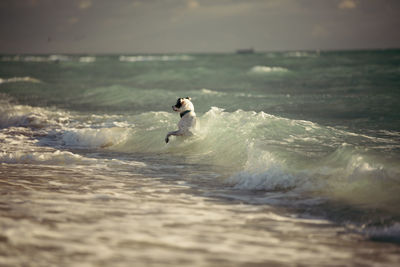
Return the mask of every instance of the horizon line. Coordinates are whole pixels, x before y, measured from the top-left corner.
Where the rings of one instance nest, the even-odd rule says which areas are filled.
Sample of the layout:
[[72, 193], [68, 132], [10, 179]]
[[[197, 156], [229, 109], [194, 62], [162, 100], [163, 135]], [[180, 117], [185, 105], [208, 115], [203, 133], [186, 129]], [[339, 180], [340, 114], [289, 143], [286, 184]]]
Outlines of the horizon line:
[[[247, 48], [238, 48], [237, 50], [231, 51], [216, 51], [202, 52], [198, 51], [176, 52], [138, 52], [132, 52], [134, 51], [126, 52], [63, 52], [5, 52], [0, 52], [0, 55], [64, 55], [152, 55], [185, 54], [239, 54], [238, 51]], [[400, 50], [400, 47], [387, 47], [383, 48], [342, 48], [312, 49], [287, 49], [281, 50], [277, 49], [265, 50], [261, 50], [253, 49], [253, 52], [247, 54], [275, 53], [300, 52], [312, 52], [316, 53], [325, 52], [337, 52], [376, 51], [381, 51]]]

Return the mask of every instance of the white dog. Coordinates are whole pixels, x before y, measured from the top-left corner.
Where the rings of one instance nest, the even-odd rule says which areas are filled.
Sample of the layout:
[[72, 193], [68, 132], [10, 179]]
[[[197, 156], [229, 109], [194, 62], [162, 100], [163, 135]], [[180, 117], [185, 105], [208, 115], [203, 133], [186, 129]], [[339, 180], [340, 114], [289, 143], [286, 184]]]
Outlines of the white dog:
[[179, 130], [170, 132], [169, 131], [165, 138], [165, 142], [167, 143], [169, 142], [169, 138], [171, 135], [178, 136], [192, 136], [196, 127], [196, 115], [194, 111], [194, 107], [189, 96], [185, 98], [178, 98], [176, 105], [171, 107], [173, 110], [180, 113], [181, 120], [179, 121], [178, 126]]

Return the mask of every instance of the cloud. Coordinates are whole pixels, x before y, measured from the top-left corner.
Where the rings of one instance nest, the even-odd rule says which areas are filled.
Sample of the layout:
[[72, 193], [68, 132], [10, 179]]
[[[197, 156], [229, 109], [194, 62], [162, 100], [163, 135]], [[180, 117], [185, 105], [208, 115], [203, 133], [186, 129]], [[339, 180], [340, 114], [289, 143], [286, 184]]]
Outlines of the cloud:
[[200, 5], [198, 4], [200, 3], [195, 0], [189, 0], [187, 3], [187, 7], [190, 9], [195, 9], [199, 7]]
[[39, 2], [39, 0], [14, 0], [12, 1], [0, 0], [0, 8], [27, 8], [34, 7], [38, 6]]
[[312, 36], [322, 38], [322, 37], [326, 37], [329, 36], [329, 32], [324, 27], [320, 25], [315, 25], [312, 30]]
[[81, 10], [89, 8], [92, 6], [92, 1], [90, 0], [82, 0], [80, 1], [79, 1], [78, 5], [79, 9], [83, 9]]
[[26, 3], [31, 6], [37, 6], [38, 4], [38, 0], [27, 0]]
[[211, 1], [205, 0], [202, 1], [198, 0], [177, 0], [174, 5], [166, 6], [165, 13], [171, 15], [169, 20], [173, 23], [182, 22], [184, 21], [190, 23], [196, 21], [206, 21], [217, 17], [222, 18], [228, 16], [236, 15], [244, 11], [243, 7], [245, 4], [235, 2], [231, 2], [232, 0]]
[[77, 17], [72, 17], [68, 19], [68, 24], [72, 25], [77, 23], [79, 20]]
[[344, 0], [340, 2], [338, 6], [341, 9], [352, 9], [356, 8], [357, 5], [355, 1], [353, 0]]

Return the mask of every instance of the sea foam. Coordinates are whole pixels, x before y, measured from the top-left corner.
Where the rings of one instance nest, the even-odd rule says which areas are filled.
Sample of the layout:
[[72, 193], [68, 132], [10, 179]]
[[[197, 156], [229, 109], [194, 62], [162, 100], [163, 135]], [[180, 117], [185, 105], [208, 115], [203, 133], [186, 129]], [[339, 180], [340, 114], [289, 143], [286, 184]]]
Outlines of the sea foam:
[[129, 130], [125, 128], [115, 127], [110, 128], [94, 129], [91, 128], [79, 129], [69, 129], [65, 131], [62, 136], [62, 141], [64, 146], [70, 147], [93, 148], [104, 148], [119, 144], [125, 142], [128, 136]]
[[60, 164], [64, 165], [83, 164], [92, 164], [97, 161], [94, 159], [86, 158], [68, 151], [63, 151], [57, 150], [53, 152], [30, 152], [26, 151], [4, 152], [0, 152], [0, 163], [25, 164], [46, 164], [51, 165]]
[[4, 78], [0, 78], [0, 84], [4, 83], [8, 83], [25, 82], [38, 83], [42, 82], [38, 79], [27, 76], [25, 77], [20, 77]]
[[279, 67], [261, 66], [255, 66], [250, 69], [250, 73], [259, 74], [276, 73], [281, 73], [288, 72], [289, 70], [285, 68]]
[[140, 55], [136, 56], [120, 56], [119, 59], [122, 62], [137, 62], [156, 61], [186, 61], [191, 60], [194, 58], [193, 57], [186, 55], [163, 55], [159, 56], [151, 55]]
[[58, 124], [57, 120], [65, 115], [58, 111], [57, 112], [53, 112], [47, 109], [42, 108], [38, 107], [33, 107], [25, 105], [19, 105], [11, 104], [9, 99], [5, 98], [5, 99], [0, 100], [0, 128], [15, 127], [24, 127], [39, 128], [43, 128], [52, 124]]

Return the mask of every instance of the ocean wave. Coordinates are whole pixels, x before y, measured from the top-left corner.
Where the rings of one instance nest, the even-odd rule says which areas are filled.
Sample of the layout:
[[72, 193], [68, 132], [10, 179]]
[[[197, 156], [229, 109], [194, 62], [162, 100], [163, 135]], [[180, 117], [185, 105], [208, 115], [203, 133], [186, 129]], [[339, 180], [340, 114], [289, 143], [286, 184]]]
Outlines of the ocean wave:
[[35, 147], [23, 140], [19, 143], [26, 148], [19, 151], [7, 152], [9, 151], [0, 151], [0, 163], [11, 164], [29, 164], [50, 165], [54, 165], [58, 166], [63, 165], [87, 166], [99, 169], [100, 168], [110, 168], [123, 166], [123, 165], [136, 168], [144, 168], [148, 165], [143, 162], [132, 160], [106, 159], [86, 157], [69, 151], [55, 150], [35, 152]]
[[357, 231], [365, 235], [370, 239], [375, 241], [386, 242], [391, 242], [400, 243], [400, 223], [395, 223], [389, 226], [377, 227], [370, 227], [360, 228], [362, 229]]
[[119, 57], [119, 61], [124, 62], [138, 62], [157, 61], [188, 61], [193, 59], [193, 57], [192, 56], [184, 55], [163, 55], [159, 56], [151, 55], [139, 55], [137, 56], [121, 56]]
[[45, 110], [40, 108], [33, 108], [28, 106], [18, 105], [12, 105], [5, 101], [0, 101], [0, 128], [4, 128], [14, 126], [19, 127], [23, 127], [42, 128], [49, 124], [49, 119], [47, 115]]
[[53, 62], [66, 61], [70, 61], [71, 57], [64, 55], [53, 55], [45, 56], [21, 55], [16, 55], [14, 56], [5, 56], [1, 57], [1, 61], [8, 62]]
[[39, 56], [24, 56], [17, 55], [13, 56], [5, 56], [1, 57], [1, 61], [6, 62], [44, 62], [49, 61], [49, 57]]
[[285, 52], [283, 55], [286, 57], [294, 57], [298, 58], [307, 57], [314, 57], [318, 56], [320, 52], [318, 50], [314, 52], [296, 51]]
[[[386, 165], [359, 153], [356, 149], [349, 149], [344, 152], [342, 148], [338, 148], [335, 152], [319, 159], [312, 158], [314, 164], [298, 164], [295, 168], [288, 165], [289, 158], [283, 159], [277, 159], [270, 151], [251, 148], [248, 154], [248, 158], [243, 170], [231, 176], [227, 182], [233, 185], [234, 189], [257, 190], [275, 190], [280, 189], [284, 190], [298, 188], [315, 191], [325, 191], [335, 195], [343, 199], [347, 199], [353, 202], [362, 201], [367, 201], [367, 195], [374, 194], [373, 202], [383, 202], [387, 200], [384, 194], [386, 186], [389, 191], [392, 189], [400, 190], [397, 180], [399, 176], [399, 170], [394, 166]], [[337, 157], [341, 157], [341, 159], [332, 160]]]
[[[179, 120], [174, 114], [166, 112], [148, 112], [130, 117], [122, 127], [111, 126], [104, 129], [81, 129], [71, 132], [65, 132], [63, 138], [67, 146], [96, 147], [120, 151], [158, 153], [169, 153], [186, 158], [192, 162], [220, 166], [222, 170], [230, 169], [226, 174], [226, 184], [237, 190], [285, 191], [308, 192], [325, 197], [337, 199], [350, 203], [384, 206], [388, 203], [397, 203], [400, 191], [398, 179], [400, 172], [398, 166], [387, 159], [379, 152], [372, 152], [363, 146], [377, 141], [381, 145], [393, 145], [381, 139], [376, 140], [371, 137], [352, 133], [330, 127], [325, 127], [309, 121], [287, 119], [262, 112], [244, 111], [227, 112], [214, 106], [206, 113], [197, 117], [201, 126], [195, 138], [173, 138], [167, 146], [164, 142], [165, 133], [176, 128]], [[134, 123], [134, 128], [127, 128]]]
[[260, 66], [255, 66], [251, 68], [249, 72], [251, 73], [258, 74], [276, 73], [284, 73], [289, 71], [288, 69], [280, 67], [261, 66]]
[[239, 97], [254, 98], [267, 98], [267, 96], [259, 94], [243, 93], [236, 93], [232, 95], [235, 95], [233, 96]]
[[86, 57], [81, 57], [79, 58], [79, 62], [86, 63], [92, 63], [96, 61], [96, 57], [90, 56], [84, 56]]
[[29, 105], [21, 105], [12, 103], [12, 100], [5, 95], [0, 95], [4, 98], [0, 100], [0, 128], [15, 127], [26, 127], [36, 129], [42, 129], [48, 127], [53, 129], [62, 126], [70, 121], [70, 114], [66, 112], [59, 110], [53, 110], [46, 108], [27, 106]]
[[68, 151], [63, 151], [57, 150], [53, 152], [30, 152], [26, 151], [4, 152], [0, 152], [0, 163], [17, 164], [37, 164], [60, 165], [84, 164], [84, 165], [96, 163], [96, 159], [86, 158]]
[[62, 62], [77, 61], [83, 63], [91, 63], [96, 61], [96, 57], [92, 56], [79, 56], [55, 55], [44, 56], [28, 55], [16, 55], [14, 56], [4, 56], [0, 57], [0, 61], [5, 62], [33, 62], [37, 63], [46, 62]]
[[225, 182], [229, 185], [238, 190], [274, 191], [281, 191], [305, 189], [311, 189], [306, 187], [308, 182], [308, 177], [292, 171], [285, 165], [285, 161], [277, 157], [271, 152], [258, 147], [253, 143], [247, 144], [247, 159], [243, 169], [230, 176]]
[[27, 76], [25, 77], [20, 77], [4, 78], [0, 78], [0, 84], [4, 83], [8, 83], [25, 82], [38, 83], [42, 82], [38, 79]]
[[226, 184], [237, 190], [278, 191], [285, 191], [300, 192], [355, 205], [364, 205], [368, 207], [377, 207], [396, 213], [394, 209], [400, 202], [400, 170], [394, 159], [386, 154], [388, 150], [376, 151], [371, 151], [363, 144], [370, 144], [371, 140], [382, 145], [391, 146], [392, 144], [386, 140], [376, 140], [369, 136], [359, 135], [330, 127], [326, 127], [307, 121], [286, 119], [261, 112], [248, 112], [244, 111], [228, 112], [217, 108], [213, 108], [200, 118], [202, 128], [200, 132], [201, 138], [194, 140], [186, 145], [188, 149], [181, 149], [187, 153], [197, 153], [197, 161], [212, 164], [218, 164], [230, 168], [231, 172], [226, 174]]
[[[25, 127], [33, 132], [30, 136], [40, 130], [40, 144], [65, 149], [105, 149], [117, 152], [170, 154], [187, 160], [195, 164], [209, 164], [220, 170], [226, 184], [236, 190], [279, 191], [304, 192], [357, 205], [375, 206], [388, 210], [400, 203], [400, 171], [396, 159], [386, 152], [392, 145], [391, 139], [377, 138], [319, 125], [309, 121], [288, 119], [261, 112], [238, 110], [232, 113], [216, 107], [197, 117], [201, 126], [195, 137], [189, 138], [173, 137], [168, 145], [163, 141], [167, 132], [177, 129], [179, 117], [171, 112], [147, 112], [136, 115], [77, 115], [9, 103], [8, 105], [0, 105], [0, 128]], [[37, 159], [40, 155], [7, 155], [2, 153], [3, 161], [11, 162], [14, 158], [28, 161]], [[376, 143], [375, 150], [370, 151], [371, 143]]]
[[289, 173], [285, 172], [280, 166], [273, 166], [267, 170], [260, 172], [241, 171], [233, 175], [226, 180], [226, 183], [230, 185], [235, 189], [242, 190], [273, 191], [290, 190], [296, 188], [304, 182], [302, 180], [297, 178]]
[[79, 129], [69, 129], [63, 132], [62, 137], [62, 141], [63, 146], [69, 147], [90, 148], [105, 148], [123, 143], [125, 142], [129, 134], [129, 130], [125, 128], [117, 127], [112, 128], [92, 129], [93, 128]]
[[226, 95], [226, 93], [220, 92], [214, 90], [203, 88], [202, 90], [201, 88], [201, 93], [205, 95], [218, 96]]

